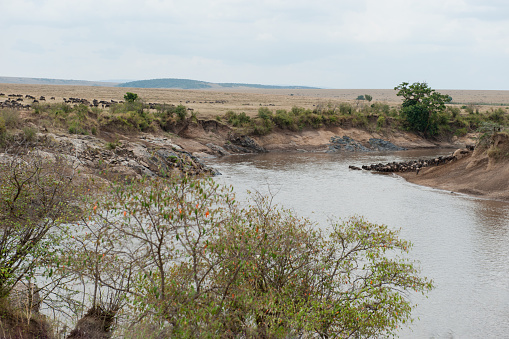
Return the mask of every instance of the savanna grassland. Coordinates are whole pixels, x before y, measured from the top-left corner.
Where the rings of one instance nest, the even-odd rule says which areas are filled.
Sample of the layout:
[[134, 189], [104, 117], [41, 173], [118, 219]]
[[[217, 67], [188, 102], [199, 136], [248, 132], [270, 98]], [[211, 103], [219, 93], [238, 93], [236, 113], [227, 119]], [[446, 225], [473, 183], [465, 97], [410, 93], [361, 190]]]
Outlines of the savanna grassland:
[[[103, 100], [122, 100], [125, 92], [135, 92], [146, 102], [151, 102], [173, 104], [182, 104], [199, 112], [199, 117], [210, 118], [225, 114], [229, 109], [238, 113], [244, 112], [249, 116], [255, 116], [261, 106], [266, 106], [274, 110], [282, 109], [289, 110], [293, 107], [312, 109], [319, 105], [338, 105], [342, 102], [348, 102], [355, 106], [360, 106], [368, 102], [355, 100], [358, 96], [367, 94], [373, 97], [373, 102], [383, 102], [391, 106], [401, 105], [401, 99], [396, 96], [396, 91], [392, 89], [293, 89], [289, 90], [241, 88], [220, 90], [190, 90], [105, 87], [41, 85], [0, 84], [0, 93], [9, 94], [29, 94], [35, 96], [55, 97], [55, 102], [61, 102], [62, 98], [75, 97], [79, 98]], [[509, 91], [473, 90], [437, 90], [440, 92], [452, 96], [452, 106], [474, 106], [471, 108], [484, 112], [495, 106], [509, 106]]]

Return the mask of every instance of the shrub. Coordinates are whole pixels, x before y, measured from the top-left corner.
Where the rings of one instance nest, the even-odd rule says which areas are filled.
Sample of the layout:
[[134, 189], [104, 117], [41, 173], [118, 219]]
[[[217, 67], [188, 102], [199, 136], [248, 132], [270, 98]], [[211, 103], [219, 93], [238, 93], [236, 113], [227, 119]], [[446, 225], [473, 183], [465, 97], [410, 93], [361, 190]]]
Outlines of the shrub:
[[478, 139], [476, 145], [476, 147], [480, 147], [487, 148], [492, 145], [493, 140], [492, 139], [493, 135], [499, 131], [500, 131], [504, 128], [499, 124], [487, 121], [486, 122], [482, 122], [480, 123], [478, 128], [477, 129], [478, 135]]
[[25, 139], [25, 140], [30, 141], [34, 141], [36, 136], [37, 131], [35, 128], [31, 127], [24, 127], [23, 130], [24, 135]]
[[501, 108], [499, 108], [495, 110], [494, 109], [490, 109], [490, 111], [488, 114], [488, 118], [489, 120], [499, 124], [504, 124], [505, 120], [505, 111]]
[[183, 105], [179, 105], [175, 108], [175, 112], [179, 121], [184, 121], [187, 117], [188, 112], [187, 108]]
[[467, 129], [463, 127], [464, 128], [459, 128], [455, 131], [454, 135], [460, 137], [464, 136], [468, 133]]
[[264, 120], [270, 120], [272, 117], [272, 111], [266, 107], [260, 107], [258, 111], [258, 117]]
[[73, 120], [75, 121], [70, 122], [68, 129], [68, 132], [71, 134], [79, 134], [84, 135], [88, 134], [88, 131], [81, 125], [79, 121]]
[[6, 131], [6, 123], [3, 117], [1, 115], [0, 117], [0, 136], [1, 136], [5, 135]]
[[354, 110], [352, 106], [348, 103], [340, 103], [339, 109], [340, 113], [340, 114], [345, 115], [350, 115], [352, 114]]
[[173, 118], [174, 115], [176, 111], [176, 106], [174, 105], [163, 104], [161, 105], [157, 105], [156, 108], [156, 117], [163, 118], [161, 119], [166, 120], [169, 118]]
[[352, 124], [356, 127], [366, 127], [370, 124], [369, 123], [367, 116], [359, 112], [357, 113], [355, 113], [352, 120]]
[[323, 120], [322, 116], [321, 115], [312, 113], [308, 117], [308, 123], [314, 128], [318, 128], [322, 126]]
[[381, 128], [385, 127], [386, 123], [386, 121], [385, 116], [379, 116], [377, 120], [377, 128], [381, 129]]
[[273, 123], [269, 120], [265, 120], [261, 121], [255, 121], [253, 124], [253, 134], [258, 135], [266, 135], [270, 133], [273, 129]]
[[227, 111], [225, 117], [225, 118], [229, 124], [235, 127], [240, 127], [249, 125], [251, 122], [251, 117], [247, 116], [245, 112], [242, 112], [238, 114], [232, 111]]
[[295, 125], [295, 122], [292, 116], [285, 110], [276, 110], [276, 112], [272, 119], [275, 124], [281, 128], [289, 128], [294, 125]]
[[342, 222], [332, 222], [324, 233], [308, 220], [295, 216], [292, 212], [271, 204], [271, 198], [255, 195], [244, 208], [237, 204], [230, 188], [218, 185], [210, 179], [194, 180], [187, 177], [173, 177], [166, 181], [145, 179], [126, 185], [114, 185], [109, 195], [91, 205], [88, 218], [79, 223], [66, 239], [78, 239], [69, 244], [79, 244], [79, 251], [73, 251], [73, 270], [81, 272], [86, 280], [101, 281], [97, 286], [97, 296], [113, 288], [124, 293], [127, 305], [123, 311], [131, 319], [142, 317], [154, 326], [154, 330], [167, 329], [166, 337], [215, 337], [225, 332], [231, 337], [287, 337], [293, 333], [303, 333], [311, 337], [382, 337], [393, 334], [398, 325], [409, 320], [412, 306], [407, 297], [406, 291], [425, 292], [432, 288], [431, 281], [418, 276], [418, 269], [400, 255], [408, 252], [411, 244], [398, 238], [398, 233], [382, 225], [372, 224], [358, 217]]
[[2, 118], [4, 122], [4, 127], [7, 128], [13, 128], [17, 127], [20, 121], [20, 114], [18, 110], [10, 109], [3, 109], [1, 110], [0, 111], [0, 118]]
[[[2, 237], [0, 237], [0, 297], [7, 295], [14, 285], [21, 280], [26, 281], [42, 274], [51, 277], [50, 268], [57, 258], [58, 236], [52, 232], [61, 223], [73, 219], [76, 211], [71, 205], [82, 192], [73, 179], [73, 170], [64, 160], [57, 158], [52, 161], [44, 159], [34, 152], [27, 156], [22, 155], [24, 150], [18, 150], [20, 153], [6, 154], [4, 162], [0, 163], [0, 216]], [[53, 282], [45, 280], [49, 290], [54, 286]]]
[[447, 110], [447, 112], [451, 114], [452, 118], [455, 119], [460, 115], [461, 111], [458, 107], [448, 106], [446, 110]]

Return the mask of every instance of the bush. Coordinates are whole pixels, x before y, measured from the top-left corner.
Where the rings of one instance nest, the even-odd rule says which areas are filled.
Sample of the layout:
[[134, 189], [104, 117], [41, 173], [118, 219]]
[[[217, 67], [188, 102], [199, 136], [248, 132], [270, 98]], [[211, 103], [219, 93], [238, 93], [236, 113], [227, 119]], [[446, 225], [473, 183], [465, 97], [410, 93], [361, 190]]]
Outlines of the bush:
[[246, 112], [242, 112], [238, 114], [232, 111], [227, 111], [225, 117], [225, 118], [229, 124], [235, 127], [239, 127], [248, 126], [251, 122], [251, 118], [244, 113]]
[[490, 109], [490, 111], [488, 114], [488, 118], [489, 120], [495, 122], [493, 123], [504, 124], [505, 122], [505, 111], [501, 108], [499, 108], [495, 110], [494, 109]]
[[294, 118], [285, 110], [276, 110], [276, 114], [272, 117], [273, 122], [278, 126], [283, 129], [288, 128], [294, 130], [298, 129], [297, 128]]
[[273, 129], [274, 125], [272, 121], [268, 119], [264, 120], [259, 120], [253, 121], [253, 133], [256, 135], [266, 135], [270, 133]]
[[[50, 275], [50, 269], [57, 257], [58, 236], [52, 232], [59, 224], [73, 219], [76, 211], [71, 205], [81, 193], [74, 181], [72, 168], [59, 158], [52, 161], [44, 159], [34, 152], [29, 155], [21, 155], [27, 151], [22, 149], [12, 154], [6, 152], [5, 159], [9, 161], [0, 163], [0, 228], [2, 235], [0, 239], [0, 298], [7, 295], [15, 284], [19, 281], [26, 281], [42, 274]], [[49, 289], [55, 284], [49, 282]]]
[[20, 122], [20, 114], [18, 110], [10, 109], [4, 109], [0, 110], [0, 117], [4, 122], [4, 127], [7, 128], [14, 128], [18, 126]]
[[31, 127], [25, 127], [24, 126], [23, 131], [25, 138], [25, 140], [31, 142], [29, 141], [34, 141], [36, 137], [37, 130], [35, 128]]
[[454, 135], [460, 137], [465, 136], [468, 132], [466, 128], [459, 128], [455, 131]]
[[0, 118], [0, 136], [4, 136], [6, 132], [6, 123], [3, 117], [1, 115]]
[[478, 147], [487, 148], [492, 145], [493, 139], [492, 140], [493, 135], [499, 131], [503, 130], [503, 127], [499, 124], [487, 121], [480, 123], [478, 129], [477, 127], [478, 139], [476, 145]]
[[405, 291], [425, 292], [432, 288], [431, 282], [418, 276], [418, 271], [411, 262], [401, 258], [397, 253], [407, 253], [411, 245], [385, 226], [372, 224], [358, 217], [342, 222], [332, 222], [327, 231], [321, 232], [313, 223], [277, 206], [272, 206], [271, 199], [256, 194], [244, 208], [237, 204], [230, 188], [220, 186], [211, 179], [194, 180], [187, 177], [172, 177], [168, 181], [144, 179], [129, 185], [114, 185], [109, 196], [91, 204], [88, 213], [91, 219], [83, 219], [66, 239], [76, 239], [80, 250], [73, 252], [73, 270], [81, 272], [88, 280], [96, 281], [97, 295], [106, 294], [109, 288], [124, 292], [127, 306], [121, 311], [132, 320], [143, 318], [154, 326], [154, 331], [166, 329], [168, 337], [219, 337], [225, 334], [230, 337], [285, 337], [299, 333], [314, 337], [382, 337], [393, 333], [398, 325], [409, 320], [412, 307]]
[[175, 112], [179, 121], [184, 121], [187, 117], [188, 111], [186, 107], [182, 105], [178, 105], [175, 109]]
[[354, 110], [352, 106], [348, 103], [340, 103], [339, 109], [340, 113], [340, 114], [345, 115], [351, 115]]
[[258, 111], [258, 117], [262, 119], [263, 120], [270, 120], [272, 117], [272, 111], [266, 107], [260, 107]]
[[451, 114], [452, 118], [455, 119], [460, 115], [461, 111], [458, 107], [448, 106], [447, 108], [447, 112]]

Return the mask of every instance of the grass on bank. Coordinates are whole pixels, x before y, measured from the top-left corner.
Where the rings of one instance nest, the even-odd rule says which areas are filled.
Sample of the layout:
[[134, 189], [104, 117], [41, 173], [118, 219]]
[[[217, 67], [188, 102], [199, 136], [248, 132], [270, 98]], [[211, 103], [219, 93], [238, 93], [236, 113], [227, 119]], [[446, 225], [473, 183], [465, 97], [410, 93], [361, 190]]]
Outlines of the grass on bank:
[[[74, 105], [63, 103], [37, 103], [32, 106], [32, 110], [24, 113], [24, 120], [31, 121], [36, 125], [65, 130], [71, 134], [96, 135], [102, 130], [110, 132], [153, 132], [160, 130], [174, 133], [178, 127], [187, 121], [198, 122], [199, 114], [183, 105], [161, 104], [145, 104], [141, 98], [136, 97], [133, 101], [113, 104], [108, 108], [90, 107], [82, 104]], [[274, 110], [267, 107], [260, 107], [256, 116], [250, 116], [243, 112], [228, 111], [223, 116], [217, 115], [215, 119], [228, 125], [240, 134], [251, 135], [265, 135], [276, 129], [295, 131], [307, 129], [315, 129], [332, 126], [353, 127], [384, 133], [396, 130], [412, 130], [399, 106], [394, 107], [382, 102], [375, 102], [371, 104], [332, 103], [319, 103], [313, 110], [295, 106], [291, 110], [279, 109]], [[442, 137], [463, 136], [478, 129], [483, 123], [490, 122], [506, 127], [509, 122], [508, 113], [503, 107], [491, 108], [483, 114], [473, 105], [461, 107], [450, 105], [436, 115], [436, 131], [427, 137]], [[5, 135], [8, 130], [20, 127], [20, 111], [12, 109], [0, 109], [0, 136]], [[26, 131], [27, 136], [32, 131]]]
[[[244, 112], [236, 113], [230, 110], [223, 116], [217, 116], [216, 120], [223, 121], [245, 134], [265, 135], [273, 131], [276, 127], [284, 130], [299, 131], [306, 129], [316, 129], [331, 126], [353, 127], [365, 129], [371, 132], [381, 132], [393, 130], [411, 130], [398, 108], [382, 103], [376, 103], [358, 108], [348, 103], [343, 103], [334, 107], [323, 105], [312, 110], [297, 107], [293, 107], [290, 111], [284, 110], [272, 110], [266, 107], [261, 107], [256, 117], [249, 117]], [[468, 113], [455, 106], [448, 106], [445, 111], [439, 113], [437, 119], [438, 132], [433, 136], [440, 137], [463, 136], [471, 132], [475, 132], [484, 122], [491, 122], [503, 126], [507, 126], [509, 122], [508, 114], [501, 108], [492, 108], [485, 113]]]

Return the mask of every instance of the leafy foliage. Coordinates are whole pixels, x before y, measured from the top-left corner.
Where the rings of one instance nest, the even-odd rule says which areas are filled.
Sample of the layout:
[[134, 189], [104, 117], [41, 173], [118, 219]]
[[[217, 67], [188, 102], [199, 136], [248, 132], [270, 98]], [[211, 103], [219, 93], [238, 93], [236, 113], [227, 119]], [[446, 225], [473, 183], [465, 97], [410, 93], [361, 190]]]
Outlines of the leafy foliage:
[[51, 260], [55, 245], [52, 231], [56, 226], [72, 217], [75, 211], [70, 204], [76, 200], [77, 186], [72, 183], [73, 171], [62, 159], [46, 160], [35, 153], [24, 156], [20, 153], [8, 154], [4, 157], [9, 160], [0, 164], [0, 220], [2, 220], [0, 227], [0, 297], [5, 296], [18, 281], [32, 278], [40, 268], [46, 266]]
[[135, 102], [138, 98], [138, 95], [134, 93], [128, 92], [124, 95], [124, 100], [127, 102], [131, 102], [131, 103]]
[[88, 216], [71, 229], [68, 239], [75, 239], [69, 245], [74, 270], [83, 274], [94, 283], [94, 296], [121, 291], [125, 298], [124, 314], [134, 323], [142, 320], [160, 326], [159, 330], [171, 337], [283, 337], [299, 334], [317, 335], [321, 337], [382, 336], [392, 333], [398, 325], [410, 319], [411, 305], [402, 291], [429, 291], [432, 282], [418, 276], [418, 271], [411, 262], [398, 255], [407, 253], [411, 245], [385, 226], [372, 224], [358, 217], [344, 222], [334, 222], [323, 232], [310, 221], [272, 204], [269, 197], [254, 195], [249, 204], [241, 206], [236, 201], [231, 188], [220, 186], [210, 179], [197, 180], [185, 177], [174, 177], [167, 181], [143, 179], [128, 186], [114, 185], [110, 194], [97, 201], [91, 201]]
[[426, 83], [414, 83], [410, 85], [404, 82], [393, 89], [398, 90], [397, 96], [403, 96], [403, 101], [401, 115], [406, 121], [410, 129], [416, 131], [431, 135], [437, 134], [438, 128], [438, 123], [439, 113], [444, 111], [446, 107], [444, 104], [452, 99], [447, 95], [443, 95], [430, 88]]

